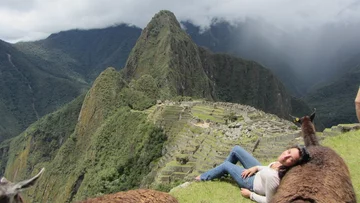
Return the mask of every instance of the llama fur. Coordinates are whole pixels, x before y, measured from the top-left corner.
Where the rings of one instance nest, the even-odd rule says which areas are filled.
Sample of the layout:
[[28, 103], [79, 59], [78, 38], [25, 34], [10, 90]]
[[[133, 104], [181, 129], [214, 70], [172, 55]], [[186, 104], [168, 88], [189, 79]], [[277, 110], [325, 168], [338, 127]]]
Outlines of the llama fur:
[[312, 159], [308, 162], [294, 167], [288, 171], [281, 181], [276, 193], [271, 202], [276, 203], [294, 202], [301, 203], [310, 202], [315, 203], [326, 203], [337, 202], [356, 203], [356, 195], [351, 181], [349, 169], [344, 161], [335, 151], [330, 148], [326, 147], [320, 145], [315, 133], [315, 128], [312, 122], [315, 114], [311, 116], [306, 116], [298, 120], [301, 124], [302, 134], [305, 145]]
[[90, 199], [85, 200], [77, 203], [178, 203], [178, 201], [174, 197], [167, 193], [154, 190], [146, 189], [139, 189], [135, 190], [132, 190], [110, 194]]

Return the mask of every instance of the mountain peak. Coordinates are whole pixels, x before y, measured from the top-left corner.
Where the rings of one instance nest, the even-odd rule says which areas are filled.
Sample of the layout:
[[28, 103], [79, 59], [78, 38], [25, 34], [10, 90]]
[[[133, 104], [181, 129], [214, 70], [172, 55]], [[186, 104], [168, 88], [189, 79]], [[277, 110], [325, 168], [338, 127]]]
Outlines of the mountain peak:
[[180, 24], [177, 20], [175, 15], [171, 12], [166, 10], [163, 10], [156, 14], [155, 15], [149, 23], [147, 27], [147, 29], [152, 30], [159, 30], [164, 27], [168, 27], [169, 28], [171, 32], [177, 31], [175, 30], [181, 29]]
[[175, 14], [170, 11], [166, 10], [162, 10], [156, 14], [155, 15], [150, 22], [149, 21], [148, 27], [160, 25], [161, 26], [174, 24], [175, 25], [179, 28], [180, 28], [180, 24], [177, 20]]
[[160, 91], [160, 98], [163, 99], [171, 98], [177, 95], [206, 98], [211, 98], [211, 93], [209, 81], [203, 69], [197, 46], [193, 43], [190, 37], [185, 31], [181, 29], [180, 24], [172, 12], [163, 10], [156, 14], [144, 29], [136, 44], [132, 50], [127, 61], [124, 71], [126, 80], [137, 79], [146, 74], [152, 76], [155, 80]]
[[[166, 10], [162, 10], [156, 14], [155, 15], [151, 20], [143, 31], [144, 37], [148, 38], [149, 36], [156, 37], [163, 37], [164, 34], [165, 35], [180, 33], [184, 32], [181, 28], [180, 24], [177, 20], [175, 15], [171, 12]], [[163, 34], [163, 35], [159, 35], [159, 34]], [[191, 41], [190, 36], [189, 39]], [[161, 32], [164, 31], [163, 33]]]

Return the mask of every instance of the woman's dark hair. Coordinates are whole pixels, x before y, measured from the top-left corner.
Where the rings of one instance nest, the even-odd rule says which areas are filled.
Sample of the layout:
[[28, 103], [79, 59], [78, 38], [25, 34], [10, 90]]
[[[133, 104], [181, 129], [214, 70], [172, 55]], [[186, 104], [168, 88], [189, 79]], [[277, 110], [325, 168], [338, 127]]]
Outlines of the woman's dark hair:
[[280, 179], [281, 180], [290, 169], [295, 166], [298, 165], [308, 162], [311, 158], [310, 155], [305, 146], [297, 145], [295, 146], [289, 148], [289, 149], [293, 148], [297, 148], [299, 151], [300, 158], [299, 159], [293, 166], [285, 166], [283, 165], [279, 167], [278, 175]]

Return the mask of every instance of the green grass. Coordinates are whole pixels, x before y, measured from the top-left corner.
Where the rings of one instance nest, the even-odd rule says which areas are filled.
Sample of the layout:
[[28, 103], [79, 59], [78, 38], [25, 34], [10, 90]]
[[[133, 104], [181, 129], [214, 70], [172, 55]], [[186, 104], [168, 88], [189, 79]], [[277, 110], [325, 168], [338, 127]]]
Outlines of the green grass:
[[193, 115], [194, 116], [200, 119], [205, 121], [208, 119], [213, 122], [224, 123], [225, 123], [225, 120], [223, 119], [224, 115], [224, 109], [219, 107], [215, 108], [212, 106], [207, 106], [197, 105], [193, 107], [191, 111]]
[[248, 203], [253, 201], [243, 198], [240, 193], [239, 187], [230, 183], [222, 181], [210, 181], [208, 182], [203, 182], [199, 183], [195, 182], [190, 185], [184, 189], [177, 189], [169, 193], [177, 198], [180, 203], [223, 203], [227, 202]]
[[[216, 181], [202, 182], [195, 182], [185, 188], [179, 188], [169, 192], [178, 199], [180, 203], [220, 203], [227, 202], [248, 203], [252, 202], [252, 201], [241, 196], [239, 187], [233, 183], [222, 181]], [[350, 132], [337, 136], [332, 137], [328, 137], [321, 143], [325, 146], [331, 147], [333, 149], [344, 159], [350, 170], [352, 183], [354, 187], [356, 194], [359, 199], [360, 195], [360, 168], [358, 167], [360, 159], [358, 155], [357, 150], [359, 146], [360, 140], [360, 131], [353, 131], [355, 132]], [[262, 160], [261, 163], [267, 163], [271, 162], [271, 160]]]

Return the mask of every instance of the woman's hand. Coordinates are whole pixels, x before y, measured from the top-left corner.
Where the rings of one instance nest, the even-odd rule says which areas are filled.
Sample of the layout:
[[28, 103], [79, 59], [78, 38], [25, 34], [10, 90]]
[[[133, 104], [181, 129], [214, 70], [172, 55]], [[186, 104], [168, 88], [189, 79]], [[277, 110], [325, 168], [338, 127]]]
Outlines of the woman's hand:
[[253, 166], [255, 167], [252, 167], [243, 171], [241, 174], [242, 178], [246, 178], [251, 176], [255, 173], [256, 173], [258, 169], [257, 166]]
[[241, 188], [241, 195], [246, 198], [250, 198], [251, 192], [251, 191], [245, 188]]

